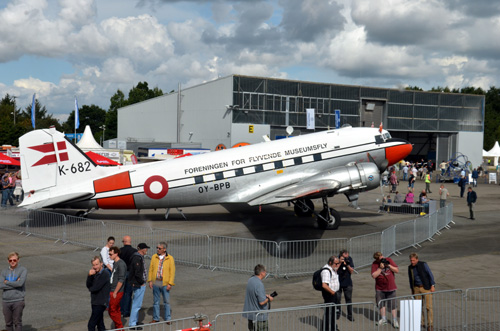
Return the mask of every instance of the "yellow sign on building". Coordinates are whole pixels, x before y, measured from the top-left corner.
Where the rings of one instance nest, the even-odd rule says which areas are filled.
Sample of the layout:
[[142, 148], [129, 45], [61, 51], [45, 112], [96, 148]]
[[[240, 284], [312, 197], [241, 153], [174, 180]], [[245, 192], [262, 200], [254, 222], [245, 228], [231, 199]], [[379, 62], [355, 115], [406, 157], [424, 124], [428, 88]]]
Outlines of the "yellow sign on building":
[[254, 126], [253, 125], [249, 125], [249, 133], [254, 133]]

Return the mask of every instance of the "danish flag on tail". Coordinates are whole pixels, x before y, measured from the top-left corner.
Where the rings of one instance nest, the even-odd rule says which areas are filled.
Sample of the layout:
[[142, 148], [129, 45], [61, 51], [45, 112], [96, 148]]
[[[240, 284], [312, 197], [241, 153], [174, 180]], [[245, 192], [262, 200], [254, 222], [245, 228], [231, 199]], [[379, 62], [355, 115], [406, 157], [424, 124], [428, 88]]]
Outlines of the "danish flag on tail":
[[[28, 147], [29, 148], [48, 155], [44, 156], [31, 166], [31, 167], [42, 165], [54, 163], [58, 163], [57, 156], [59, 156], [59, 161], [63, 162], [69, 159], [67, 151], [66, 142], [64, 141], [60, 141], [55, 144], [51, 143]], [[55, 146], [57, 146], [57, 151], [55, 147]]]

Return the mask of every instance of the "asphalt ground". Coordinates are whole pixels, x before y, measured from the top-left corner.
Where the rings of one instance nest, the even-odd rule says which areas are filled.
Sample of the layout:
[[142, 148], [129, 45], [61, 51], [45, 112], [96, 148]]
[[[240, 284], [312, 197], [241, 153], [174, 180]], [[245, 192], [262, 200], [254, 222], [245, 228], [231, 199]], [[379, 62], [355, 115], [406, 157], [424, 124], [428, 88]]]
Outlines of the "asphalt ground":
[[[296, 218], [293, 214], [293, 209], [285, 204], [274, 206], [264, 206], [260, 213], [258, 208], [230, 213], [220, 206], [183, 208], [187, 221], [176, 211], [172, 210], [168, 221], [164, 219], [164, 211], [98, 211], [88, 217], [122, 223], [210, 234], [281, 241], [288, 240], [351, 237], [380, 231], [395, 223], [414, 218], [414, 216], [376, 213], [381, 191], [361, 194], [359, 211], [348, 207], [344, 197], [335, 197], [331, 204], [342, 213], [343, 221], [338, 231], [324, 231], [317, 229], [312, 219]], [[434, 274], [437, 284], [437, 290], [458, 289], [499, 285], [498, 274], [500, 270], [500, 220], [500, 185], [480, 183], [476, 190], [478, 197], [475, 221], [469, 220], [465, 198], [458, 198], [459, 189], [456, 184], [446, 183], [451, 195], [449, 199], [454, 205], [454, 223], [450, 230], [444, 229], [441, 235], [434, 235], [434, 240], [423, 243], [421, 248], [403, 250], [402, 255], [392, 257], [400, 267], [400, 273], [396, 278], [399, 296], [410, 294], [407, 277], [408, 253], [415, 251], [419, 254], [420, 260], [427, 261]], [[9, 251], [18, 251], [22, 257], [20, 263], [28, 268], [26, 303], [23, 320], [23, 330], [85, 330], [90, 313], [90, 296], [85, 285], [86, 276], [91, 266], [90, 259], [97, 253], [87, 248], [58, 243], [40, 237], [19, 235], [15, 232], [0, 230], [0, 256], [5, 257], [0, 267], [7, 267], [6, 258]], [[218, 313], [242, 311], [246, 284], [249, 274], [213, 271], [177, 264], [176, 285], [171, 293], [173, 318], [189, 317], [197, 313], [207, 314], [213, 320]], [[280, 294], [273, 302], [273, 309], [322, 303], [321, 294], [311, 288], [311, 275], [287, 278], [269, 278], [264, 281], [268, 294], [275, 290]], [[353, 277], [354, 287], [353, 302], [374, 301], [374, 283], [368, 268], [361, 268]], [[147, 324], [152, 318], [152, 291], [147, 289], [139, 319]], [[432, 183], [430, 198], [438, 199], [439, 184]], [[418, 181], [416, 187], [417, 192], [425, 187], [422, 181]], [[106, 313], [106, 327], [111, 327], [111, 321]], [[384, 188], [384, 193], [388, 195], [388, 188]], [[130, 233], [134, 245], [134, 234]]]

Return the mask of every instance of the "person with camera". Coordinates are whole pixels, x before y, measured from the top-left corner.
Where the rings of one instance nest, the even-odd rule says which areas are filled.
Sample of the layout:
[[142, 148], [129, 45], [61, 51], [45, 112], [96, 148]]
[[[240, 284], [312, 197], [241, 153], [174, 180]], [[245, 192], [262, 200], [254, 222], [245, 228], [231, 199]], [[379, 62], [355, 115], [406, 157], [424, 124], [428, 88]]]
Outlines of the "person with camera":
[[[435, 283], [433, 275], [429, 267], [426, 262], [419, 261], [417, 252], [409, 254], [410, 264], [408, 267], [408, 272], [410, 287], [413, 295], [430, 293], [435, 292]], [[422, 300], [422, 306], [425, 302], [425, 306], [427, 313], [427, 331], [433, 331], [433, 318], [432, 295], [428, 294], [428, 295], [415, 296], [415, 299]], [[425, 328], [425, 319], [424, 310], [422, 310], [422, 327]]]
[[396, 299], [395, 301], [397, 287], [395, 281], [395, 274], [399, 272], [399, 269], [396, 263], [390, 258], [385, 258], [381, 252], [375, 252], [373, 256], [375, 260], [372, 264], [371, 273], [372, 277], [375, 279], [376, 301], [379, 307], [381, 318], [378, 322], [378, 325], [387, 325], [386, 310], [386, 305], [391, 310], [392, 316], [392, 324], [394, 328], [399, 329], [399, 324], [397, 320], [397, 310]]
[[[343, 291], [346, 304], [352, 304], [352, 298], [353, 284], [351, 276], [354, 270], [354, 265], [352, 257], [349, 256], [349, 251], [345, 250], [341, 250], [339, 255], [340, 265], [337, 271], [339, 279], [340, 287], [338, 293], [338, 303], [341, 303], [342, 293]], [[352, 310], [352, 305], [347, 305], [347, 320], [354, 321]], [[340, 309], [337, 314], [337, 318], [339, 318], [340, 313]]]
[[265, 289], [262, 281], [266, 276], [267, 272], [264, 266], [259, 264], [254, 267], [254, 274], [248, 281], [246, 289], [245, 301], [244, 302], [243, 317], [248, 318], [248, 329], [251, 331], [268, 331], [268, 318], [267, 314], [258, 314], [258, 312], [268, 310], [273, 299], [277, 295], [276, 291], [270, 294], [265, 294]]
[[[340, 303], [340, 293], [338, 292], [340, 287], [339, 278], [337, 273], [340, 263], [339, 258], [335, 256], [331, 256], [321, 272], [322, 286], [322, 294], [325, 304], [333, 303], [336, 305]], [[336, 321], [334, 309], [339, 309], [335, 306], [331, 306], [326, 309], [325, 313], [324, 324], [324, 330], [329, 331], [333, 331], [338, 330], [336, 325]]]

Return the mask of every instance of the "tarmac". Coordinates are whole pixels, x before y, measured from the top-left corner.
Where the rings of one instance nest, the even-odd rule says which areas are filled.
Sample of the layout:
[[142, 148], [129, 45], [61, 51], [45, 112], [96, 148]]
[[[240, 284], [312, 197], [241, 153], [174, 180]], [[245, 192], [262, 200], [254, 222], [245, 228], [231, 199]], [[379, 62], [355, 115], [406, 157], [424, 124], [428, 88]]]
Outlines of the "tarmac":
[[[168, 221], [164, 219], [164, 211], [98, 211], [88, 217], [141, 226], [150, 226], [208, 234], [272, 240], [290, 240], [343, 237], [348, 238], [363, 234], [377, 232], [393, 224], [416, 217], [412, 215], [398, 215], [375, 212], [382, 194], [379, 190], [361, 194], [359, 211], [348, 207], [344, 197], [336, 197], [331, 201], [344, 218], [338, 231], [323, 231], [318, 229], [310, 219], [301, 219], [293, 216], [293, 209], [285, 204], [263, 207], [261, 213], [255, 209], [231, 213], [219, 206], [183, 208], [187, 221], [177, 212], [173, 209]], [[433, 237], [434, 241], [426, 241], [417, 249], [412, 248], [403, 251], [401, 256], [391, 256], [401, 269], [396, 278], [399, 296], [410, 294], [407, 275], [408, 255], [414, 251], [418, 253], [421, 261], [426, 261], [433, 272], [436, 282], [436, 290], [461, 289], [499, 285], [498, 274], [500, 262], [500, 220], [500, 185], [480, 183], [475, 190], [478, 195], [475, 221], [468, 219], [469, 214], [465, 199], [458, 196], [459, 188], [455, 183], [445, 183], [451, 194], [449, 199], [454, 205], [453, 225]], [[12, 231], [0, 230], [0, 255], [5, 258], [0, 268], [7, 267], [6, 257], [9, 251], [18, 251], [21, 256], [20, 264], [28, 268], [28, 276], [26, 284], [26, 305], [23, 318], [23, 331], [44, 330], [86, 330], [91, 311], [90, 296], [85, 284], [91, 258], [99, 253], [86, 248], [59, 243], [39, 237], [20, 235]], [[217, 314], [242, 311], [246, 284], [250, 274], [215, 271], [177, 264], [176, 285], [170, 293], [173, 319], [192, 316], [196, 313], [207, 314], [212, 321]], [[273, 309], [322, 303], [321, 294], [312, 288], [311, 275], [288, 278], [268, 278], [263, 281], [267, 292], [277, 291], [279, 295], [273, 302]], [[353, 277], [354, 287], [353, 302], [374, 302], [374, 281], [371, 277], [369, 268], [361, 268]], [[149, 323], [152, 319], [152, 291], [148, 289], [145, 295], [139, 321]], [[430, 198], [438, 200], [439, 184], [432, 183]], [[112, 321], [105, 312], [105, 324], [109, 329]], [[424, 182], [417, 181], [416, 192], [424, 188]], [[404, 192], [407, 186], [403, 183], [399, 190]], [[388, 188], [384, 188], [384, 194], [388, 195]]]

